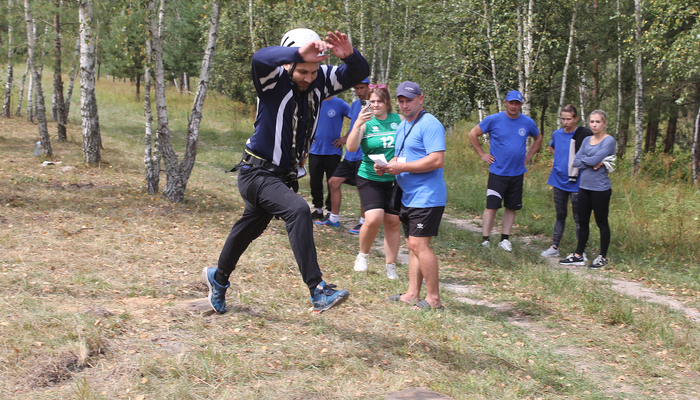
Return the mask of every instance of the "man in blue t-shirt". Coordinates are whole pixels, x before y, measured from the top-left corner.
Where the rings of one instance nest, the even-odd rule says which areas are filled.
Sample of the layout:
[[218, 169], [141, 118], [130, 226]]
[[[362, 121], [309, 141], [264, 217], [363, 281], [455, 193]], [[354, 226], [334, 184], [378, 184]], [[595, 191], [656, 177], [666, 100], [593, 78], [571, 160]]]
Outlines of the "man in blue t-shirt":
[[[438, 235], [439, 227], [446, 203], [446, 186], [443, 176], [444, 155], [446, 148], [444, 127], [433, 115], [426, 113], [423, 107], [424, 96], [418, 84], [406, 80], [398, 86], [396, 95], [401, 111], [405, 117], [396, 130], [395, 157], [384, 167], [375, 164], [375, 171], [380, 175], [386, 173], [396, 176], [396, 180], [403, 192], [399, 216], [403, 226], [409, 252], [409, 282], [407, 291], [403, 294], [389, 296], [390, 300], [401, 301], [414, 305], [413, 310], [443, 309], [439, 294], [438, 260], [430, 247], [431, 238]], [[423, 278], [426, 284], [426, 298], [419, 300]]]
[[[340, 161], [343, 147], [336, 142], [341, 136], [344, 118], [349, 118], [350, 106], [343, 100], [335, 96], [331, 96], [324, 100], [321, 105], [320, 113], [315, 137], [309, 152], [309, 164], [310, 186], [313, 205], [315, 209], [312, 213], [312, 218], [316, 220], [323, 220], [324, 216], [323, 183], [324, 173], [327, 181], [332, 177]], [[329, 188], [325, 203], [326, 209], [331, 211], [331, 194]]]
[[[362, 149], [358, 147], [355, 152], [350, 152], [346, 151], [343, 159], [337, 167], [333, 175], [328, 182], [329, 191], [331, 199], [331, 207], [330, 214], [325, 220], [316, 222], [316, 224], [334, 227], [336, 228], [340, 227], [339, 218], [339, 214], [342, 202], [342, 194], [341, 185], [344, 183], [352, 186], [356, 186], [356, 176], [363, 157]], [[350, 107], [350, 121], [348, 133], [334, 142], [338, 146], [345, 145], [348, 136], [363, 106], [362, 101], [369, 101], [369, 79], [365, 78], [362, 82], [352, 87], [358, 99], [354, 101]], [[364, 210], [360, 206], [361, 216], [358, 224], [353, 228], [348, 231], [352, 234], [358, 235], [364, 220]]]
[[[502, 219], [502, 233], [499, 246], [506, 251], [512, 251], [512, 245], [508, 238], [515, 218], [516, 211], [522, 208], [523, 177], [526, 170], [525, 164], [529, 163], [534, 155], [540, 148], [543, 139], [535, 123], [531, 118], [520, 113], [523, 102], [522, 94], [517, 91], [511, 91], [506, 95], [505, 106], [505, 111], [488, 116], [470, 131], [468, 135], [471, 144], [481, 159], [489, 164], [489, 174], [487, 190], [487, 205], [482, 217], [483, 239], [482, 245], [488, 248], [490, 244], [489, 237], [494, 224], [497, 210], [502, 207], [502, 202], [505, 207]], [[484, 152], [478, 137], [485, 133], [489, 133], [490, 150], [488, 154]], [[535, 139], [527, 152], [527, 140], [529, 135]]]

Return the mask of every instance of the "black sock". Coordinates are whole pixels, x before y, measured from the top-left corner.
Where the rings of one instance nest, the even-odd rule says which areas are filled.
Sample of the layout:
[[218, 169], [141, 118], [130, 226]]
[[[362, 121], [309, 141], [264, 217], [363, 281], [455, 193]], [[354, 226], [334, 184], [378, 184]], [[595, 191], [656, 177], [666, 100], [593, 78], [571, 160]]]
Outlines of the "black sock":
[[501, 241], [509, 239], [509, 235], [503, 234], [501, 236]]
[[483, 236], [483, 241], [489, 241], [490, 239], [490, 237], [488, 236]]
[[218, 284], [222, 286], [226, 286], [229, 282], [228, 276], [224, 275], [224, 274], [217, 270], [215, 274], [215, 280]]

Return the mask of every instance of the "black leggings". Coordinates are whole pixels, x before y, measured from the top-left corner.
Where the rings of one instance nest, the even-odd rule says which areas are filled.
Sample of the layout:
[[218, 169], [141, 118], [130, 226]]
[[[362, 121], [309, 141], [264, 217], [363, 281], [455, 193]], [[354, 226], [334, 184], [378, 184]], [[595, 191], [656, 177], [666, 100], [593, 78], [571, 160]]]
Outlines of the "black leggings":
[[577, 254], [582, 255], [584, 251], [589, 237], [590, 231], [589, 225], [590, 221], [591, 211], [594, 211], [596, 223], [600, 231], [600, 255], [606, 258], [606, 256], [610, 241], [610, 228], [608, 222], [609, 206], [612, 192], [611, 188], [605, 191], [592, 191], [584, 189], [579, 189], [578, 202], [578, 215], [580, 227], [576, 252]]

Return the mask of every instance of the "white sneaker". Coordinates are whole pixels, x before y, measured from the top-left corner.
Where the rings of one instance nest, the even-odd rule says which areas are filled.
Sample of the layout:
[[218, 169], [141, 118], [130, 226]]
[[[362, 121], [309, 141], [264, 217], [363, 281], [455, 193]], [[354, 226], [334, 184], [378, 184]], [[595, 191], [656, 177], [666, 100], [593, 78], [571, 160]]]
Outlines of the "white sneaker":
[[588, 261], [588, 259], [585, 252], [582, 254], [582, 257], [584, 261]]
[[506, 251], [512, 251], [512, 246], [511, 242], [507, 239], [503, 239], [499, 244], [499, 247]]
[[546, 250], [541, 253], [542, 258], [543, 257], [559, 257], [560, 255], [558, 248], [554, 248], [554, 246], [551, 246]]
[[385, 269], [387, 278], [393, 280], [395, 280], [399, 278], [399, 277], [396, 271], [396, 267], [395, 263], [389, 263], [391, 264], [386, 264]]
[[358, 253], [358, 254], [354, 263], [354, 271], [360, 272], [364, 272], [368, 271], [369, 261], [368, 262], [369, 256], [369, 254]]
[[481, 245], [482, 246], [487, 248], [490, 247], [490, 241], [488, 240], [486, 240], [482, 242]]

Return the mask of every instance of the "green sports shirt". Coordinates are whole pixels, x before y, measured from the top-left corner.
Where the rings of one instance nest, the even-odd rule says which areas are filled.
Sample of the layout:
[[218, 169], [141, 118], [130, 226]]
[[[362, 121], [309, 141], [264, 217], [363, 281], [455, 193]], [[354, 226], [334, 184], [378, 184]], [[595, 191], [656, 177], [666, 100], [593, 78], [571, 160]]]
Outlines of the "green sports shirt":
[[385, 182], [395, 181], [395, 177], [389, 174], [377, 175], [374, 170], [374, 162], [368, 156], [372, 154], [384, 154], [387, 161], [393, 160], [395, 150], [395, 133], [401, 121], [400, 116], [395, 113], [389, 113], [384, 121], [374, 118], [365, 123], [365, 131], [360, 144], [363, 152], [362, 162], [358, 171], [358, 175], [363, 178], [374, 181]]

